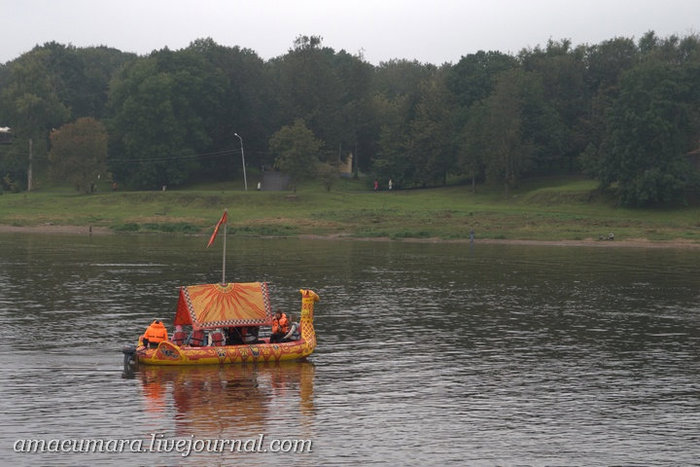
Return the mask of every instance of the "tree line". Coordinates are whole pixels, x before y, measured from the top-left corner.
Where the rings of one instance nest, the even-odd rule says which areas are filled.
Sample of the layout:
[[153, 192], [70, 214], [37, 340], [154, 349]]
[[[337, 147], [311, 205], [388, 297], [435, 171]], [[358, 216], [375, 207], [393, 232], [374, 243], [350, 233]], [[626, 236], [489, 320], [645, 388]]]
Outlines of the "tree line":
[[457, 63], [438, 65], [396, 59], [373, 66], [360, 55], [327, 48], [318, 36], [299, 36], [285, 55], [266, 61], [250, 49], [223, 46], [210, 39], [197, 39], [177, 52], [164, 48], [142, 57], [107, 47], [78, 48], [53, 42], [39, 46], [0, 67], [0, 127], [11, 127], [12, 143], [0, 145], [0, 177], [3, 189], [26, 189], [29, 139], [32, 143], [32, 171], [73, 183], [85, 192], [98, 175], [108, 177], [137, 190], [181, 185], [197, 180], [228, 180], [242, 172], [239, 154], [244, 141], [247, 166], [286, 170], [295, 183], [306, 176], [327, 180], [335, 165], [352, 152], [357, 170], [399, 188], [432, 187], [467, 181], [474, 190], [483, 182], [502, 183], [505, 194], [528, 177], [582, 173], [597, 180], [626, 206], [668, 205], [683, 202], [700, 187], [694, 150], [700, 148], [700, 38], [696, 35], [661, 38], [650, 31], [637, 41], [620, 36], [594, 45], [573, 46], [569, 40], [554, 41], [513, 54], [481, 51], [463, 56]]

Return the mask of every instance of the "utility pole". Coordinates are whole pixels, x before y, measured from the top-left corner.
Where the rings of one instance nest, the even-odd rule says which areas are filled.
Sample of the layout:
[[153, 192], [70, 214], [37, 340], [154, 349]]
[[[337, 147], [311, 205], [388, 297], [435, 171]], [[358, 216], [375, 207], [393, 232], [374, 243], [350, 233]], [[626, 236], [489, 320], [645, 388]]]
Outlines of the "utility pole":
[[247, 181], [245, 163], [244, 153], [243, 146], [243, 140], [242, 138], [239, 134], [235, 133], [234, 134], [240, 141], [241, 152], [242, 164], [244, 180], [245, 191], [247, 191]]
[[27, 190], [28, 192], [32, 191], [32, 160], [33, 154], [32, 147], [33, 143], [31, 137], [29, 140], [29, 163], [27, 175], [28, 178], [27, 183]]

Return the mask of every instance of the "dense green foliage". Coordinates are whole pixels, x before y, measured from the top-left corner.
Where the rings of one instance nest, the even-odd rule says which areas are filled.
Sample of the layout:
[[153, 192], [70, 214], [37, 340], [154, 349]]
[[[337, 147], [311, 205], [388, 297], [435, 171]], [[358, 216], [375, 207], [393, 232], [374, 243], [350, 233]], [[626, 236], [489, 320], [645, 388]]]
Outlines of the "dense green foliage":
[[50, 133], [51, 150], [49, 157], [51, 162], [52, 176], [56, 179], [64, 180], [74, 185], [77, 191], [92, 192], [96, 181], [109, 176], [106, 162], [107, 156], [107, 132], [103, 124], [90, 117], [81, 117], [73, 123], [66, 124]]
[[59, 170], [50, 171], [49, 131], [87, 116], [105, 125], [109, 136], [108, 169], [120, 186], [144, 189], [177, 186], [200, 180], [229, 180], [242, 172], [238, 134], [245, 138], [246, 163], [253, 168], [276, 167], [290, 172], [294, 181], [315, 176], [330, 190], [334, 165], [352, 152], [356, 169], [378, 179], [382, 187], [391, 178], [395, 188], [441, 186], [456, 180], [469, 180], [475, 190], [483, 180], [502, 184], [506, 196], [524, 180], [545, 175], [587, 174], [629, 207], [678, 204], [698, 196], [698, 162], [687, 155], [700, 147], [700, 38], [696, 36], [659, 38], [651, 31], [637, 41], [619, 37], [594, 45], [572, 46], [569, 40], [549, 41], [544, 48], [525, 49], [515, 56], [493, 51], [465, 55], [458, 63], [439, 66], [398, 59], [372, 66], [361, 57], [324, 46], [320, 37], [299, 36], [285, 55], [264, 62], [252, 50], [222, 46], [209, 39], [199, 39], [179, 51], [163, 49], [142, 57], [103, 47], [79, 48], [49, 42], [0, 67], [0, 126], [11, 126], [15, 142], [0, 147], [0, 178], [5, 186], [23, 186], [27, 178], [27, 139], [33, 139], [35, 175], [46, 178]]
[[270, 138], [270, 150], [274, 153], [279, 155], [276, 160], [275, 167], [290, 175], [294, 192], [299, 181], [303, 179], [305, 175], [315, 175], [318, 157], [322, 144], [301, 119], [297, 119], [293, 125], [283, 127]]

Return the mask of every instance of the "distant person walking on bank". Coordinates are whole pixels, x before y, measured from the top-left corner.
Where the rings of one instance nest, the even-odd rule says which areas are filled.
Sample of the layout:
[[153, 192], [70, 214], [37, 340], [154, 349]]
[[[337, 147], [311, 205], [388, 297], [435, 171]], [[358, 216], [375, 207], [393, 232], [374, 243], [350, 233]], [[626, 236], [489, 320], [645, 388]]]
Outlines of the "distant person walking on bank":
[[392, 191], [393, 183], [391, 177], [388, 182], [388, 190]]
[[379, 181], [375, 179], [374, 184], [374, 190], [375, 192], [378, 191], [378, 186], [379, 188], [378, 182]]

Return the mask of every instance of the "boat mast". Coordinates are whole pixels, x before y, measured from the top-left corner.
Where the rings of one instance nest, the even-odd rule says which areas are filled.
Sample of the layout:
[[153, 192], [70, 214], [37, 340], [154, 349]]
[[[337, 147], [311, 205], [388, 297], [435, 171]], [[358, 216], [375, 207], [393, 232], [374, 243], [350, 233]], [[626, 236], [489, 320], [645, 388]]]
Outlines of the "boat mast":
[[222, 265], [222, 279], [221, 284], [224, 285], [226, 284], [225, 276], [226, 270], [226, 252], [227, 230], [227, 209], [225, 209], [226, 222], [224, 222], [223, 242]]

